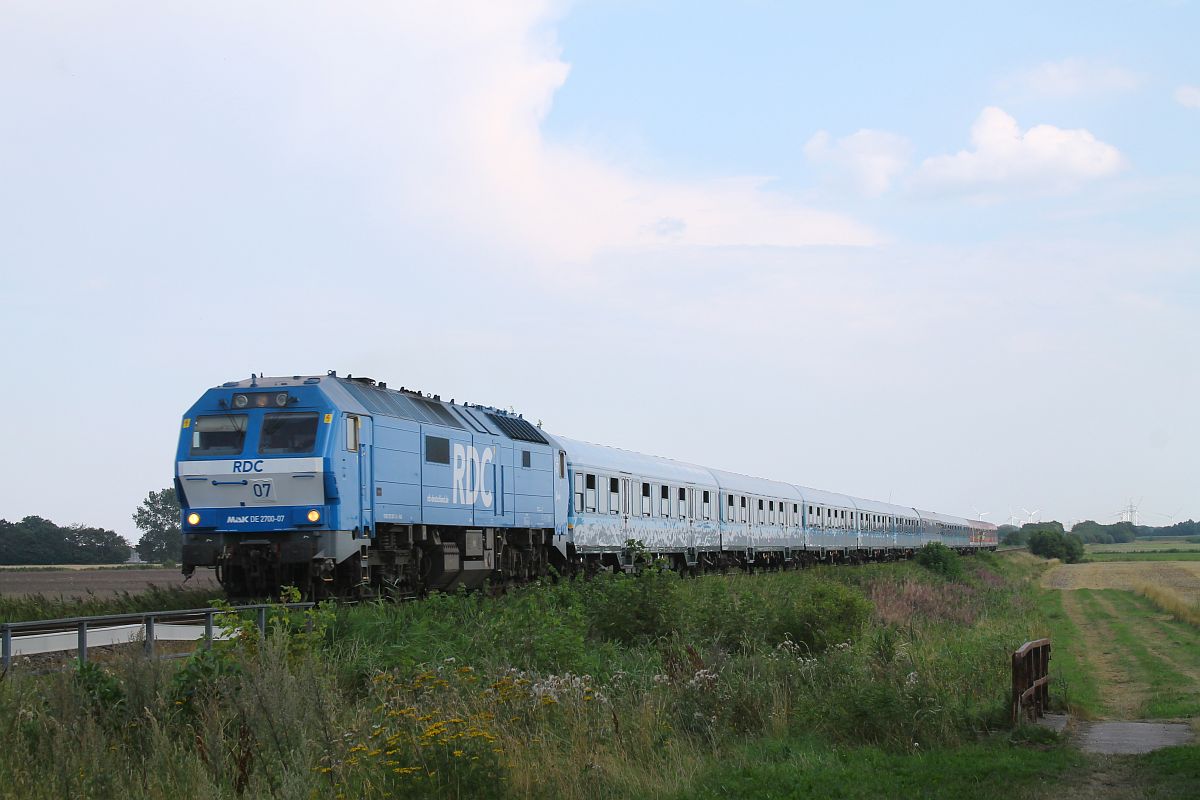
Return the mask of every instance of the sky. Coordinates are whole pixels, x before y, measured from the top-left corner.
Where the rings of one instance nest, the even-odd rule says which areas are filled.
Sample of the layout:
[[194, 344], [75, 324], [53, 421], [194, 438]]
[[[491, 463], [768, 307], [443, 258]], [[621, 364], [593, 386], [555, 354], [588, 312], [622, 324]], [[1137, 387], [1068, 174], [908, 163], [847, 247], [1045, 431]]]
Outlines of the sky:
[[137, 540], [131, 514], [148, 492], [170, 485], [180, 416], [207, 387], [251, 375], [349, 373], [520, 411], [556, 433], [716, 467], [1001, 523], [1014, 517], [1108, 522], [1132, 499], [1147, 524], [1200, 517], [1194, 467], [1200, 440], [1200, 70], [1197, 2], [1000, 3], [588, 2], [106, 2], [0, 0], [0, 377], [7, 407], [0, 417], [0, 517], [100, 525]]

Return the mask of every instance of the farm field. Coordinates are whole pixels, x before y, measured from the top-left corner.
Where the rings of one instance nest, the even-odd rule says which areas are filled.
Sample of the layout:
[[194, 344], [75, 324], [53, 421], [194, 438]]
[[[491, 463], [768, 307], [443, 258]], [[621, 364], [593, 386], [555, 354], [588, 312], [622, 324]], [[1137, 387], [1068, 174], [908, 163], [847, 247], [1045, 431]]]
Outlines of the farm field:
[[1085, 560], [1095, 562], [1138, 561], [1200, 561], [1200, 551], [1175, 552], [1161, 551], [1127, 551], [1117, 552], [1094, 551], [1086, 553]]
[[0, 597], [16, 597], [26, 595], [38, 595], [78, 599], [88, 597], [103, 598], [144, 591], [149, 588], [168, 589], [182, 588], [220, 590], [212, 570], [197, 570], [190, 581], [185, 584], [178, 568], [137, 568], [125, 569], [0, 570]]
[[1186, 537], [1175, 537], [1173, 538], [1141, 539], [1131, 542], [1125, 542], [1106, 544], [1089, 544], [1085, 546], [1085, 552], [1092, 553], [1153, 552], [1169, 551], [1174, 552], [1193, 552], [1200, 553], [1200, 543], [1189, 542]]
[[1143, 585], [1153, 585], [1172, 589], [1191, 602], [1200, 602], [1200, 561], [1115, 561], [1057, 565], [1046, 571], [1041, 578], [1043, 588], [1069, 591], [1084, 589], [1094, 590], [1115, 589], [1134, 593]]

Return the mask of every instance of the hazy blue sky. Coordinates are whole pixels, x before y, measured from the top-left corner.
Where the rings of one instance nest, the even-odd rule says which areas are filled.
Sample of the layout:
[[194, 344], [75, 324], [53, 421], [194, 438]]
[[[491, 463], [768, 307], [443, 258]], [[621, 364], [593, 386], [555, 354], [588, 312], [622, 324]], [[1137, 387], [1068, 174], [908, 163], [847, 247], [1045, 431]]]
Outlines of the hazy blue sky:
[[1192, 2], [998, 3], [561, 3], [61, 2], [0, 0], [0, 291], [4, 412], [0, 417], [0, 516], [100, 524], [136, 539], [130, 515], [147, 491], [169, 485], [179, 416], [206, 387], [254, 373], [358, 373], [471, 401], [515, 407], [557, 433], [745, 472], [1001, 522], [1024, 506], [1046, 518], [1108, 520], [1132, 496], [1145, 513], [1200, 517], [1196, 462], [1200, 448], [1200, 13]]

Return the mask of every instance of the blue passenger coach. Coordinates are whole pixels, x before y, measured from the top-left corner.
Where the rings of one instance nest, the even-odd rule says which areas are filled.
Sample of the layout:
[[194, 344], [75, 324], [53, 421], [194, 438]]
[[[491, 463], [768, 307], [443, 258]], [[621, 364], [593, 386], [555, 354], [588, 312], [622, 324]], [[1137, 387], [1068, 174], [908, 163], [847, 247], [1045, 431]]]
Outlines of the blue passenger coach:
[[312, 596], [341, 593], [405, 595], [535, 578], [554, 568], [561, 573], [632, 567], [631, 554], [643, 548], [681, 571], [793, 566], [816, 560], [861, 560], [903, 557], [930, 540], [964, 550], [995, 547], [995, 526], [554, 436], [513, 413], [332, 373], [323, 376], [253, 377], [209, 389], [184, 415], [176, 458], [176, 487], [182, 508], [184, 573], [211, 566], [230, 595], [262, 595], [292, 583]]

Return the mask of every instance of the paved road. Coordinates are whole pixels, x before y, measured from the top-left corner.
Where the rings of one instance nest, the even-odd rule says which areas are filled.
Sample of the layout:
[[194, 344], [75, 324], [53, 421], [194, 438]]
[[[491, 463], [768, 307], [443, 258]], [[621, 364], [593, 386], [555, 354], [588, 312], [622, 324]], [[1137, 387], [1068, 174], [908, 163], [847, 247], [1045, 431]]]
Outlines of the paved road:
[[[77, 650], [78, 632], [70, 632], [17, 635], [12, 636], [13, 657], [28, 656]], [[140, 624], [131, 624], [88, 629], [87, 644], [89, 648], [118, 645], [144, 641], [144, 626]], [[197, 641], [204, 637], [204, 625], [159, 623], [155, 627], [155, 641]], [[214, 631], [214, 640], [223, 638], [219, 629]]]
[[1047, 715], [1038, 723], [1059, 732], [1069, 730], [1071, 736], [1081, 749], [1086, 752], [1111, 755], [1140, 754], [1163, 748], [1188, 744], [1193, 741], [1194, 735], [1190, 724], [1131, 721], [1075, 721], [1073, 726], [1068, 724], [1072, 721], [1064, 715]]

